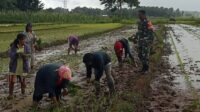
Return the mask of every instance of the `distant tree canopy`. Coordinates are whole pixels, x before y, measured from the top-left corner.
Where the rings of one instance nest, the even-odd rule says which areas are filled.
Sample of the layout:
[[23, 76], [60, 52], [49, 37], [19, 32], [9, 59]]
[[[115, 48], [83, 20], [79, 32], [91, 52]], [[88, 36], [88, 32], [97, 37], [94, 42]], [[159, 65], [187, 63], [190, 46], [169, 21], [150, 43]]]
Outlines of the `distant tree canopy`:
[[39, 0], [1, 0], [0, 3], [0, 10], [12, 10], [14, 9], [24, 11], [38, 11], [42, 9], [43, 9], [44, 4], [40, 2], [42, 1]]
[[167, 18], [174, 17], [178, 17], [183, 15], [183, 12], [178, 9], [174, 10], [173, 8], [155, 7], [145, 7], [131, 8], [122, 8], [121, 11], [114, 11], [114, 12], [110, 10], [104, 9], [104, 10], [96, 8], [79, 7], [77, 7], [69, 11], [66, 9], [61, 8], [51, 9], [46, 9], [46, 11], [51, 12], [59, 12], [76, 13], [88, 15], [99, 16], [106, 16], [106, 15], [111, 17], [115, 16], [116, 17], [121, 17], [121, 19], [128, 19], [132, 18], [137, 17], [138, 10], [142, 9], [147, 11], [147, 16], [156, 17], [169, 17]]
[[16, 4], [15, 6], [16, 2], [15, 0], [0, 0], [0, 9], [3, 10], [12, 10], [16, 8]]
[[27, 10], [36, 11], [43, 9], [44, 4], [40, 2], [42, 1], [39, 0], [17, 0], [16, 5], [17, 8], [23, 11], [29, 11]]
[[175, 10], [172, 8], [156, 7], [146, 7], [142, 6], [144, 7], [139, 7], [134, 10], [138, 10], [142, 9], [146, 11], [148, 16], [157, 17], [169, 17], [182, 16], [183, 14], [183, 12], [178, 9]]
[[101, 4], [104, 5], [105, 5], [106, 9], [112, 9], [110, 10], [114, 11], [118, 9], [122, 9], [122, 6], [125, 5], [126, 5], [131, 8], [135, 6], [136, 7], [138, 7], [140, 3], [139, 0], [100, 0]]
[[37, 11], [41, 10], [49, 12], [68, 13], [78, 13], [87, 15], [98, 16], [102, 15], [112, 17], [116, 16], [114, 17], [121, 19], [127, 19], [132, 18], [137, 16], [137, 11], [140, 9], [146, 10], [148, 16], [157, 17], [167, 17], [182, 16], [183, 14], [183, 12], [179, 10], [180, 9], [174, 10], [173, 8], [155, 7], [143, 7], [139, 6], [139, 0], [100, 0], [103, 5], [105, 5], [106, 8], [104, 10], [96, 8], [78, 7], [75, 8], [70, 11], [67, 9], [62, 8], [60, 7], [53, 9], [51, 8], [47, 9], [43, 9], [44, 4], [40, 2], [42, 1], [40, 0], [0, 0], [0, 10], [11, 10], [30, 11]]
[[106, 14], [105, 11], [106, 10], [102, 10], [97, 8], [93, 8], [81, 7], [77, 7], [73, 9], [72, 8], [71, 13], [80, 13], [90, 15], [102, 15]]

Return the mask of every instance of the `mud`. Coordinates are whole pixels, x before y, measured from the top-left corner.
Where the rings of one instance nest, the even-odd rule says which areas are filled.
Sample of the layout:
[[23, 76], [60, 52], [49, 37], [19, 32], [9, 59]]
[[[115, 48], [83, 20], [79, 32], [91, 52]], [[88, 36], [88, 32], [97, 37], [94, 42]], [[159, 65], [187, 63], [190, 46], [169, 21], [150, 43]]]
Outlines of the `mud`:
[[[148, 102], [151, 104], [146, 108], [148, 108], [147, 111], [152, 112], [183, 112], [192, 101], [193, 100], [189, 98], [192, 98], [191, 94], [185, 91], [182, 90], [186, 90], [179, 85], [184, 82], [184, 79], [180, 80], [174, 74], [174, 73], [170, 71], [176, 69], [172, 67], [169, 60], [169, 56], [168, 54], [172, 51], [168, 51], [170, 47], [169, 47], [165, 49], [165, 55], [168, 55], [162, 57], [162, 60], [158, 69], [160, 70], [155, 73], [156, 76], [154, 80], [152, 81], [151, 86], [152, 91]], [[182, 73], [178, 74], [181, 75], [181, 74]]]
[[[21, 96], [20, 86], [18, 82], [15, 85], [15, 92], [14, 90], [15, 98], [12, 100], [6, 100], [6, 96], [8, 95], [8, 83], [6, 79], [6, 74], [9, 74], [8, 73], [5, 69], [4, 75], [1, 75], [0, 92], [0, 111], [21, 111], [29, 111], [33, 108], [31, 108], [32, 102], [33, 84], [34, 84], [35, 73], [39, 68], [41, 66], [48, 63], [60, 63], [67, 64], [68, 59], [66, 58], [68, 57], [67, 52], [68, 44], [63, 44], [65, 45], [56, 46], [44, 49], [44, 50], [40, 52], [36, 52], [35, 56], [36, 60], [35, 64], [36, 64], [34, 73], [31, 74], [27, 79], [27, 83], [26, 96]], [[72, 82], [77, 85], [81, 87], [81, 89], [85, 90], [84, 94], [85, 96], [83, 97], [90, 97], [91, 93], [93, 94], [94, 89], [92, 85], [88, 85], [84, 79], [86, 77], [84, 73], [85, 73], [85, 68], [83, 64], [81, 62], [81, 56], [86, 53], [100, 50], [104, 50], [110, 54], [113, 52], [113, 47], [111, 43], [113, 43], [118, 39], [123, 38], [127, 38], [132, 35], [132, 33], [136, 30], [129, 30], [133, 28], [131, 27], [127, 27], [122, 29], [117, 30], [91, 38], [84, 40], [83, 39], [80, 43], [80, 51], [77, 56], [73, 55], [73, 53], [69, 55], [70, 59], [72, 57], [76, 57], [78, 58], [74, 58], [78, 60], [80, 64], [76, 65], [73, 71], [75, 75], [74, 76]], [[40, 108], [38, 111], [48, 110], [51, 104], [50, 100], [45, 96], [40, 104], [39, 108]], [[70, 100], [70, 96], [66, 97], [64, 97], [63, 100], [67, 100], [68, 104], [64, 103], [64, 105], [69, 105]], [[102, 88], [104, 88], [106, 84], [105, 85], [105, 81], [102, 81]], [[107, 90], [105, 87], [105, 94]]]
[[[190, 82], [193, 87], [199, 95], [200, 86], [198, 86], [200, 82], [200, 64], [199, 53], [200, 41], [198, 35], [200, 31], [200, 28], [187, 25], [168, 25], [169, 28], [168, 35], [165, 40], [165, 45], [164, 54], [160, 63], [156, 67], [156, 72], [150, 72], [151, 75], [143, 75], [137, 72], [136, 72], [139, 68], [134, 67], [129, 63], [124, 64], [123, 69], [119, 68], [116, 63], [113, 63], [113, 68], [112, 73], [116, 83], [116, 90], [119, 96], [122, 101], [128, 101], [134, 104], [135, 111], [140, 112], [180, 112], [185, 111], [196, 100], [192, 93], [191, 88], [188, 84]], [[135, 32], [135, 27], [127, 27], [122, 29], [121, 29], [84, 40], [80, 41], [80, 52], [76, 56], [72, 54], [71, 55], [67, 55], [68, 44], [47, 48], [40, 52], [36, 52], [36, 63], [35, 72], [36, 72], [39, 67], [47, 63], [59, 63], [68, 64], [68, 62], [75, 62], [69, 65], [73, 67], [73, 74], [74, 74], [72, 82], [80, 88], [81, 93], [78, 93], [77, 98], [71, 95], [62, 98], [62, 109], [68, 109], [72, 107], [74, 111], [80, 112], [81, 111], [92, 111], [94, 105], [100, 101], [101, 111], [107, 111], [109, 106], [117, 102], [112, 102], [106, 98], [108, 95], [108, 90], [105, 75], [101, 82], [101, 97], [98, 101], [94, 101], [95, 97], [94, 87], [92, 83], [86, 83], [85, 78], [85, 68], [81, 58], [84, 53], [100, 50], [104, 50], [113, 57], [113, 43], [118, 39], [123, 37], [127, 38]], [[32, 111], [32, 96], [35, 73], [30, 75], [27, 81], [27, 85], [26, 96], [21, 96], [20, 91], [20, 86], [17, 82], [15, 86], [15, 98], [12, 100], [6, 100], [6, 96], [8, 95], [8, 84], [6, 78], [7, 68], [5, 63], [3, 75], [0, 75], [0, 111], [4, 112], [16, 111], [14, 112]], [[176, 55], [175, 50], [170, 40], [171, 36], [174, 39], [176, 46], [184, 65], [185, 70], [189, 75], [189, 80], [186, 80], [185, 76], [181, 70], [179, 62]], [[38, 111], [48, 111], [51, 106], [51, 101], [46, 94], [44, 98], [41, 102]], [[137, 62], [139, 61], [135, 52], [133, 52]], [[133, 91], [138, 94], [132, 96], [128, 93], [133, 93]], [[140, 97], [144, 98], [142, 101], [138, 103]], [[95, 102], [95, 104], [88, 105], [89, 102]]]
[[[198, 32], [200, 32], [200, 29], [196, 27], [188, 25], [168, 25], [169, 30], [166, 39], [164, 53], [165, 54], [162, 58], [162, 61], [159, 68], [161, 70], [156, 72], [156, 77], [154, 80], [151, 85], [152, 91], [151, 97], [149, 99], [150, 105], [148, 111], [153, 112], [196, 112], [200, 111], [198, 108], [191, 110], [187, 110], [194, 102], [194, 101], [198, 100], [199, 96], [197, 96], [199, 93], [199, 72], [199, 59], [200, 61], [199, 54], [200, 41], [199, 39]], [[178, 59], [177, 60], [177, 55], [175, 49], [171, 40], [171, 38], [173, 39], [177, 50], [179, 54], [183, 64], [186, 74], [180, 69], [180, 63]], [[194, 95], [194, 91], [196, 92], [195, 97]]]

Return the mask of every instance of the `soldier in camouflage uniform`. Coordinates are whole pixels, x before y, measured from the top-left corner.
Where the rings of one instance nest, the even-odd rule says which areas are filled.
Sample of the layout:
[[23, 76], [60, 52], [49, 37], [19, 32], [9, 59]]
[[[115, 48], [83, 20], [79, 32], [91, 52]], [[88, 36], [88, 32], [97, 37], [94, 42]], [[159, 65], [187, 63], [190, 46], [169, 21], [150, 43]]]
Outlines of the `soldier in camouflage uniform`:
[[140, 20], [138, 23], [138, 32], [136, 33], [135, 40], [137, 40], [138, 46], [138, 55], [143, 67], [141, 71], [139, 72], [148, 72], [149, 68], [149, 59], [150, 49], [152, 45], [154, 37], [153, 34], [153, 26], [151, 22], [152, 21], [147, 20], [146, 16], [146, 12], [144, 10], [140, 10], [138, 15]]

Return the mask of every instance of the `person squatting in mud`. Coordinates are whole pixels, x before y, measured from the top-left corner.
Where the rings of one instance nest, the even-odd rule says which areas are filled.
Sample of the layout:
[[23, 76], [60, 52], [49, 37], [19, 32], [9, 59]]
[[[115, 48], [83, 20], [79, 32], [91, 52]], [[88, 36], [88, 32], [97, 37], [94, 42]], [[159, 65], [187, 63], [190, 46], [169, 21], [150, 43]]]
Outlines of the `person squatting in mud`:
[[138, 23], [138, 31], [135, 36], [134, 40], [138, 43], [138, 56], [141, 62], [143, 67], [141, 68], [143, 69], [139, 71], [146, 74], [149, 70], [149, 59], [150, 51], [154, 38], [153, 26], [151, 22], [151, 21], [148, 20], [146, 16], [146, 12], [143, 10], [139, 10], [138, 15], [138, 16], [140, 20]]
[[83, 60], [84, 63], [86, 67], [87, 73], [87, 78], [88, 82], [90, 82], [92, 71], [92, 69], [94, 69], [95, 79], [95, 85], [96, 91], [96, 95], [99, 95], [100, 91], [100, 80], [102, 76], [104, 71], [105, 71], [107, 82], [109, 89], [109, 90], [111, 94], [115, 92], [114, 81], [114, 80], [111, 73], [111, 68], [112, 70], [111, 63], [111, 59], [109, 55], [104, 52], [100, 52], [100, 51], [98, 52], [88, 53], [84, 55]]
[[30, 23], [28, 23], [25, 28], [25, 32], [24, 33], [26, 36], [26, 42], [29, 46], [31, 50], [31, 57], [29, 59], [31, 70], [30, 68], [31, 72], [34, 66], [34, 64], [35, 58], [34, 60], [35, 56], [34, 58], [35, 48], [37, 37], [35, 33], [32, 29], [32, 24]]
[[60, 99], [62, 95], [64, 96], [68, 94], [67, 86], [69, 82], [72, 78], [72, 74], [71, 70], [67, 66], [58, 64], [47, 64], [43, 66], [37, 71], [34, 87], [33, 102], [34, 106], [37, 106], [39, 101], [43, 98], [43, 94], [48, 93], [50, 98], [52, 99], [56, 107], [57, 105], [58, 107]]
[[21, 34], [18, 34], [16, 39], [15, 39], [13, 43], [11, 43], [9, 53], [10, 60], [9, 65], [9, 70], [10, 74], [8, 78], [9, 84], [9, 94], [8, 99], [12, 99], [13, 97], [13, 95], [14, 85], [17, 79], [18, 79], [21, 84], [21, 93], [24, 94], [25, 94], [25, 89], [26, 85], [25, 80], [25, 76], [28, 74], [29, 70], [29, 59], [31, 51], [29, 46], [25, 41], [26, 35], [23, 34], [23, 33], [19, 33]]
[[75, 54], [77, 54], [79, 45], [79, 38], [78, 37], [73, 35], [74, 36], [69, 36], [68, 39], [69, 46], [68, 51], [68, 55], [69, 55], [71, 50], [74, 50], [75, 52]]
[[124, 39], [120, 39], [115, 42], [114, 47], [115, 53], [117, 57], [120, 68], [121, 67], [123, 63], [123, 53], [125, 50], [125, 60], [127, 57], [128, 54], [130, 58], [135, 65], [136, 66], [137, 66], [134, 60], [134, 58], [132, 54], [131, 53], [129, 43], [127, 39], [123, 38]]

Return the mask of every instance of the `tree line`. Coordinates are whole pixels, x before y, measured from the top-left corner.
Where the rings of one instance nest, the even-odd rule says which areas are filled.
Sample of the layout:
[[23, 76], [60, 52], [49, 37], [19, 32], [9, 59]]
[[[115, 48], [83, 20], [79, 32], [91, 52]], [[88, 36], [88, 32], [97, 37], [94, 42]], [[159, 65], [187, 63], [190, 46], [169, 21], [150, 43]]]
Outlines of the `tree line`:
[[144, 7], [130, 8], [121, 8], [123, 9], [112, 11], [114, 10], [104, 9], [93, 8], [81, 7], [76, 7], [70, 11], [66, 9], [60, 8], [59, 8], [51, 9], [53, 8], [45, 9], [45, 11], [50, 12], [58, 12], [75, 13], [89, 15], [97, 16], [101, 15], [102, 16], [110, 16], [108, 17], [116, 16], [126, 19], [133, 18], [137, 16], [137, 11], [141, 9], [146, 10], [148, 16], [155, 17], [178, 17], [182, 16], [184, 12], [179, 10], [179, 9], [168, 8], [160, 7]]
[[39, 0], [1, 0], [0, 3], [0, 9], [3, 10], [11, 10], [30, 11], [38, 11], [43, 10], [49, 12], [61, 12], [76, 13], [90, 15], [97, 15], [97, 16], [101, 15], [114, 16], [122, 18], [132, 18], [136, 16], [137, 14], [137, 10], [142, 9], [146, 10], [148, 15], [148, 16], [159, 17], [167, 17], [182, 16], [183, 14], [183, 12], [178, 9], [174, 10], [173, 8], [155, 7], [140, 7], [139, 5], [139, 1], [137, 0], [100, 0], [102, 5], [105, 5], [106, 8], [104, 10], [96, 8], [78, 7], [75, 8], [70, 11], [66, 9], [60, 8], [51, 9], [53, 8], [46, 9], [42, 9], [44, 8], [44, 4]]
[[44, 8], [44, 4], [39, 0], [0, 0], [0, 10], [13, 10], [28, 11], [39, 11], [43, 9]]

